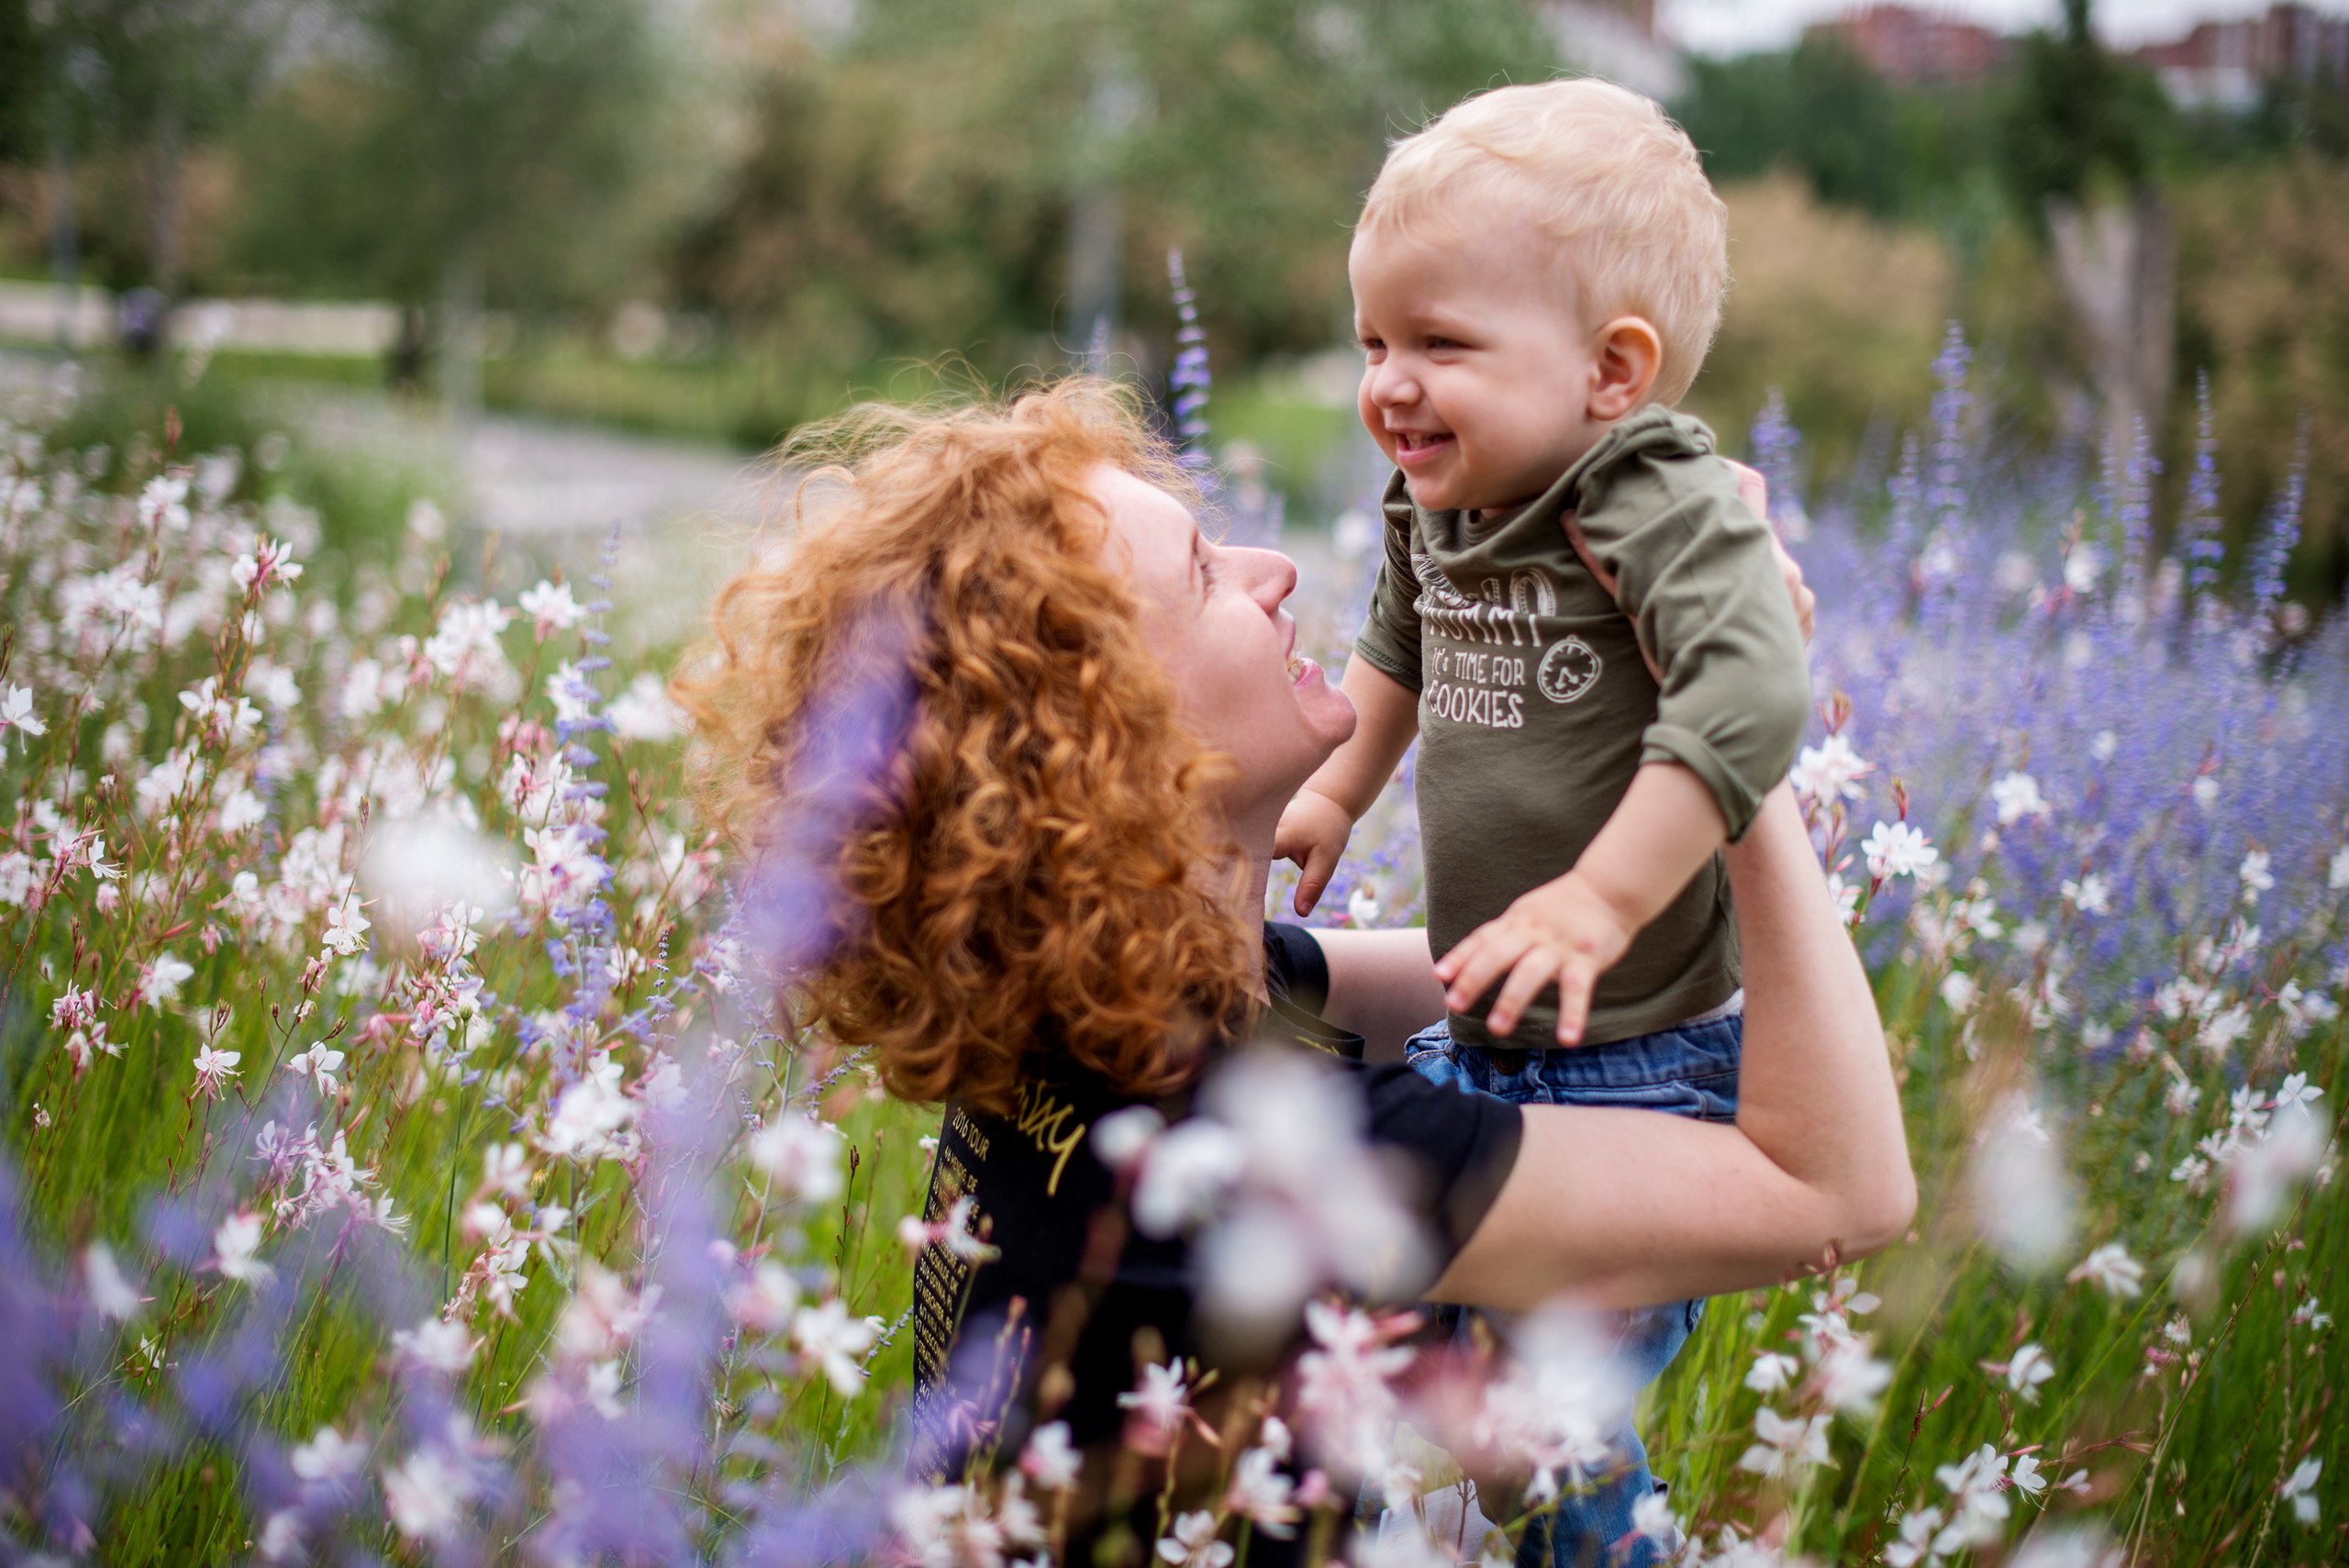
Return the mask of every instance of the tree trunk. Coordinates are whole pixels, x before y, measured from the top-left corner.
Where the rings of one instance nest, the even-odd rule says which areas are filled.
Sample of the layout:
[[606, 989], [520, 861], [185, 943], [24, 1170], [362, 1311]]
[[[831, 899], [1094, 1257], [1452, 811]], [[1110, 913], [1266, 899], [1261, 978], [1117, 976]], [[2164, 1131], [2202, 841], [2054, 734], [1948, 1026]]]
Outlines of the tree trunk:
[[55, 344], [60, 354], [70, 353], [76, 345], [79, 297], [78, 208], [70, 110], [61, 86], [51, 94], [50, 251], [56, 293]]
[[445, 415], [460, 437], [478, 419], [482, 402], [482, 309], [484, 288], [484, 266], [478, 241], [469, 239], [453, 245], [443, 263], [434, 364]]
[[2051, 198], [2045, 209], [2059, 280], [2089, 339], [2093, 376], [2104, 410], [2106, 439], [2113, 452], [2126, 457], [2142, 429], [2152, 442], [2171, 393], [2175, 364], [2176, 232], [2167, 206], [2156, 194], [2145, 189], [2128, 201], [2105, 201], [2084, 206]]
[[168, 92], [158, 109], [150, 150], [150, 222], [149, 244], [150, 281], [170, 306], [178, 304], [185, 272], [185, 163], [186, 119], [182, 97], [176, 89]]

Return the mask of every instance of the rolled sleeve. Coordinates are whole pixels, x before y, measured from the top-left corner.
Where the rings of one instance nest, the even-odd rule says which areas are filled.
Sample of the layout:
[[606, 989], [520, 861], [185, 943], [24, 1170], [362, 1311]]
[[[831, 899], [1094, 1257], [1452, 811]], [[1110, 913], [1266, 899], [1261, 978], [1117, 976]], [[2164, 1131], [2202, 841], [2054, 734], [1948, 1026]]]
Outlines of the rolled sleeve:
[[1642, 762], [1676, 762], [1693, 770], [1713, 794], [1733, 840], [1742, 837], [1769, 790], [1787, 773], [1809, 719], [1807, 651], [1775, 557], [1768, 528], [1738, 496], [1733, 474], [1702, 442], [1661, 416], [1637, 429], [1626, 428], [1583, 480], [1578, 518], [1593, 554], [1616, 577], [1618, 600], [1662, 673], [1656, 720], [1642, 734]]

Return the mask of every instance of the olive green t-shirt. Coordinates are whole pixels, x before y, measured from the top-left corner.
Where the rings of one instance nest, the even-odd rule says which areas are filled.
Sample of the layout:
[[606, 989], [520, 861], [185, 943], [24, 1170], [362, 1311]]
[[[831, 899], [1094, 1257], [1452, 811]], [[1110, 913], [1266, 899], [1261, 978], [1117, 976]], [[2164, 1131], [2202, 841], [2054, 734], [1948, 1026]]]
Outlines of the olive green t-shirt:
[[[1386, 555], [1356, 652], [1419, 695], [1417, 781], [1431, 949], [1440, 956], [1523, 894], [1568, 872], [1609, 817], [1643, 762], [1675, 762], [1693, 769], [1715, 795], [1732, 839], [1742, 837], [1765, 793], [1786, 775], [1807, 721], [1809, 699], [1805, 647], [1764, 525], [1747, 506], [1701, 422], [1659, 406], [1624, 419], [1538, 499], [1497, 519], [1414, 506], [1398, 473], [1386, 493]], [[1651, 1032], [1722, 1006], [1741, 983], [1725, 870], [1717, 854], [1598, 982], [1586, 1041], [1596, 1044]], [[1464, 1043], [1554, 1047], [1555, 989], [1501, 1042], [1483, 1027], [1490, 995], [1451, 1026]], [[1573, 510], [1594, 558], [1617, 581], [1611, 595], [1575, 553], [1560, 520]], [[1642, 656], [1643, 646], [1663, 672], [1661, 688]]]

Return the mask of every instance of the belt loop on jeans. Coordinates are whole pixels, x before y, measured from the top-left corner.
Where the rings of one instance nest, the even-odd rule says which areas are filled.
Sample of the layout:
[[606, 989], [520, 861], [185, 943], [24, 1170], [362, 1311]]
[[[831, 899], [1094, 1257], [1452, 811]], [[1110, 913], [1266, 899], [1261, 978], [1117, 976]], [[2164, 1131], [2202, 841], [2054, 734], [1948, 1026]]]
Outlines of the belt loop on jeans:
[[1511, 1046], [1495, 1045], [1487, 1049], [1486, 1055], [1497, 1073], [1515, 1075], [1525, 1070], [1533, 1052], [1529, 1050]]

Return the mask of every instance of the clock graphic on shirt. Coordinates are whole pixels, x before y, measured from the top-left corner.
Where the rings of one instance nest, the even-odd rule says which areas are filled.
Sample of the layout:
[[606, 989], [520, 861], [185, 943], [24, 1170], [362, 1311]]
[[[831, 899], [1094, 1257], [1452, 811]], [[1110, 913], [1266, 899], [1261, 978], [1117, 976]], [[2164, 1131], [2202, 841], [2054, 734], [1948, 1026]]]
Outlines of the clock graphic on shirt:
[[1579, 637], [1570, 636], [1553, 645], [1544, 654], [1538, 668], [1537, 683], [1542, 693], [1552, 701], [1564, 704], [1574, 702], [1590, 691], [1598, 681], [1604, 665], [1596, 651]]

